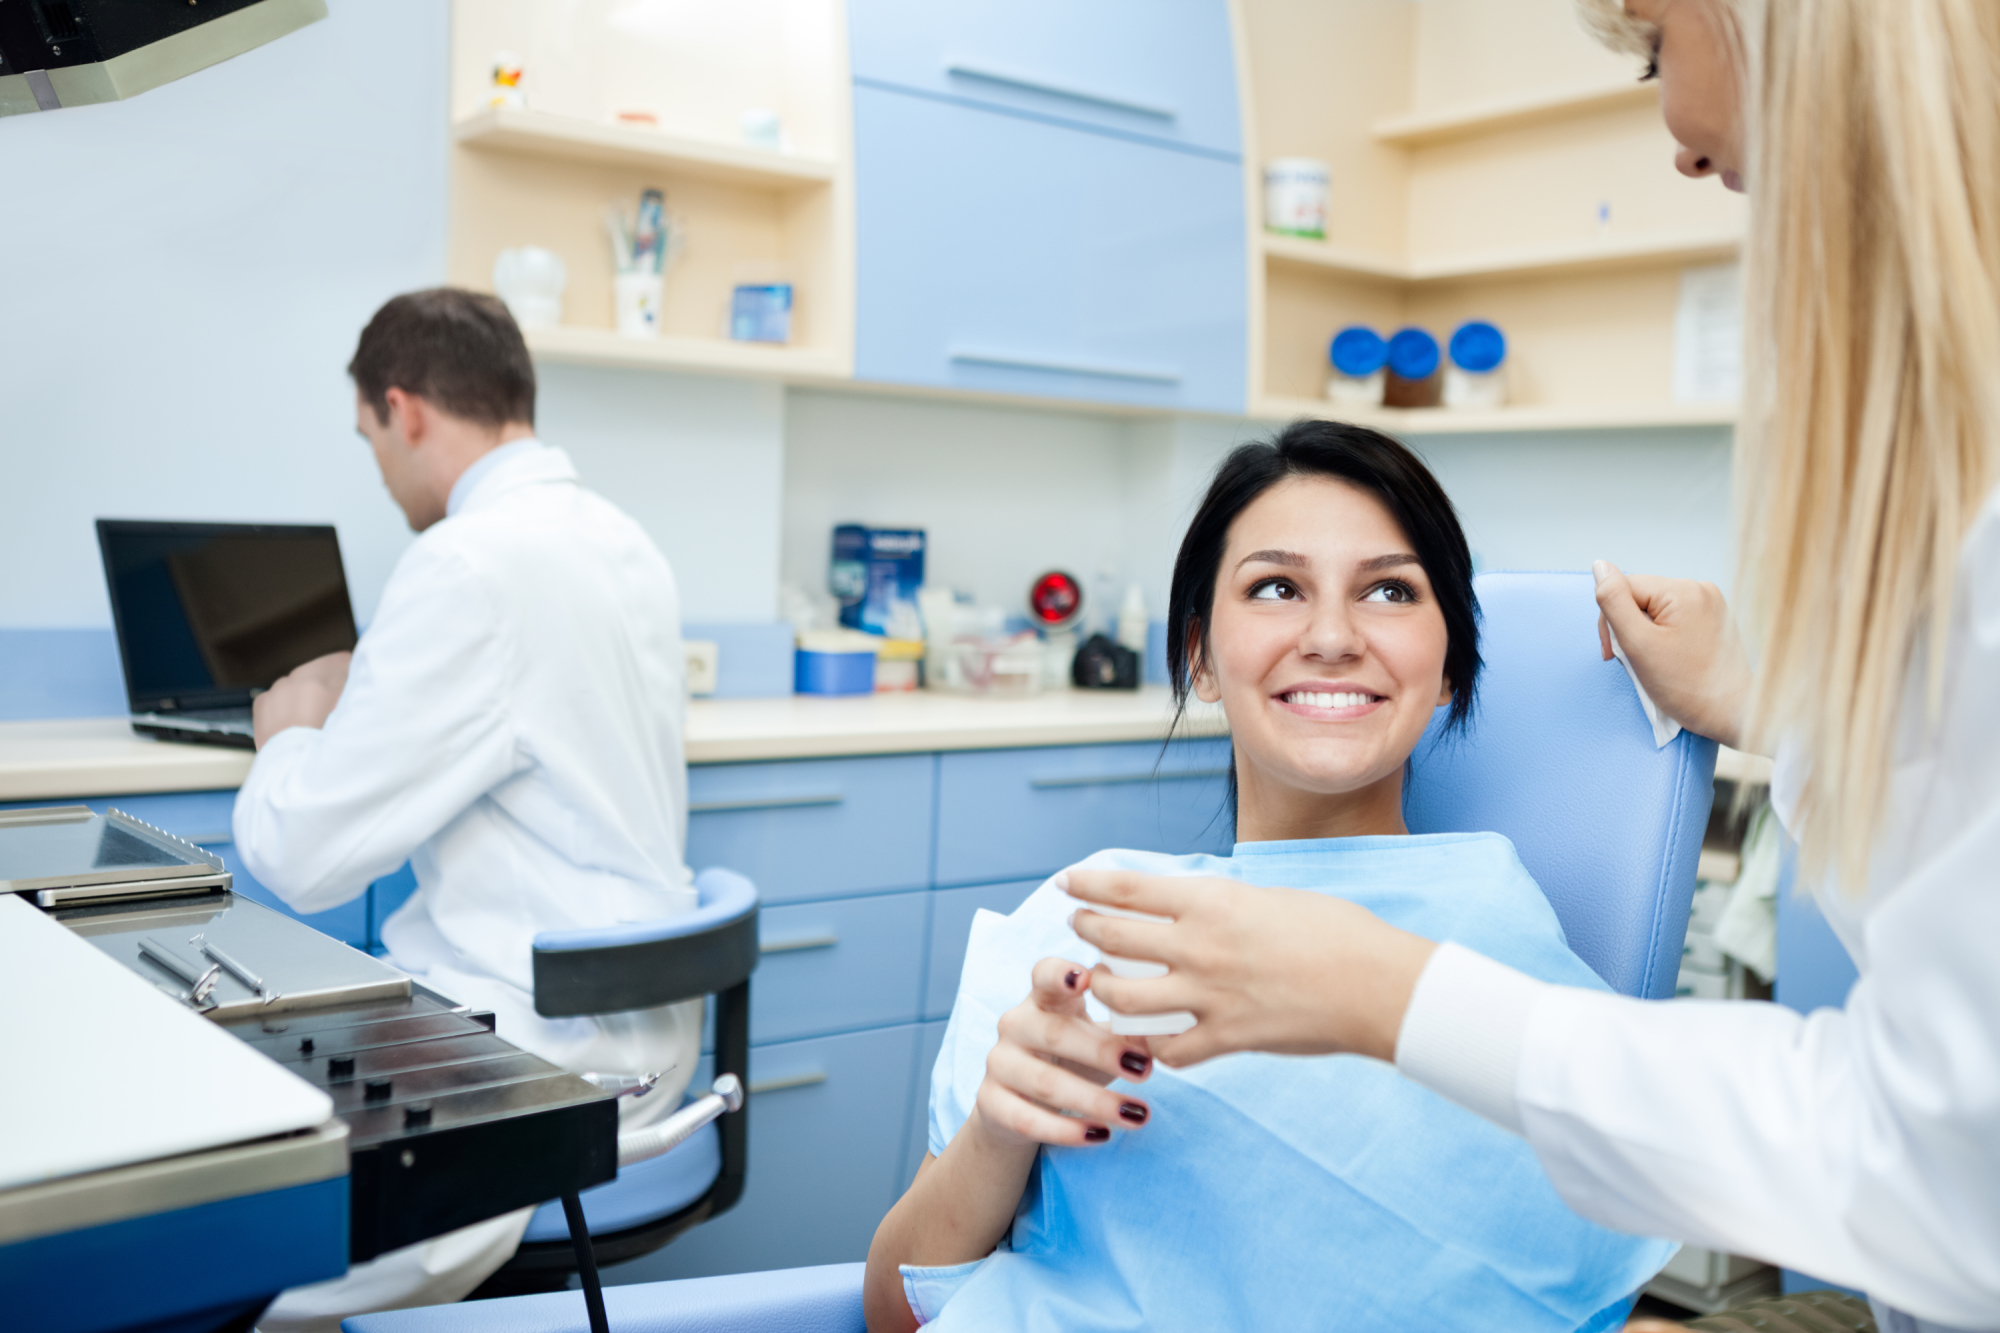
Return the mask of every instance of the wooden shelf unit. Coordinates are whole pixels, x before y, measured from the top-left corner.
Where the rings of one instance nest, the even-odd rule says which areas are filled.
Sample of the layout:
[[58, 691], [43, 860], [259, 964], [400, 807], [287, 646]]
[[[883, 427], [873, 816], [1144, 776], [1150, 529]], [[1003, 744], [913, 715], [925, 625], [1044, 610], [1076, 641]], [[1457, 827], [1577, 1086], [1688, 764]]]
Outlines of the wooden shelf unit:
[[[457, 285], [490, 291], [495, 258], [506, 248], [533, 244], [560, 254], [568, 271], [562, 327], [534, 332], [530, 346], [540, 360], [811, 381], [851, 375], [853, 362], [854, 228], [851, 109], [842, 0], [757, 0], [700, 14], [703, 42], [643, 42], [622, 31], [616, 43], [573, 30], [537, 0], [454, 0], [449, 279]], [[624, 339], [613, 333], [613, 263], [602, 217], [607, 204], [632, 212], [645, 188], [660, 188], [679, 236], [664, 276], [658, 339]], [[789, 345], [734, 343], [725, 335], [735, 286], [788, 281], [794, 292]], [[527, 108], [497, 108], [486, 105], [487, 60], [495, 49], [519, 52], [526, 70]], [[785, 134], [800, 151], [779, 151], [732, 139], [751, 106], [779, 108]], [[658, 126], [617, 121], [612, 111], [637, 107], [656, 116]]]
[[1258, 232], [1251, 247], [1250, 409], [1258, 417], [1335, 414], [1323, 397], [1329, 340], [1345, 324], [1427, 327], [1442, 342], [1466, 319], [1490, 320], [1508, 336], [1510, 407], [1488, 412], [1417, 411], [1370, 414], [1389, 429], [1419, 434], [1731, 425], [1734, 406], [1673, 401], [1674, 328], [1680, 268], [1728, 261], [1739, 254], [1745, 219], [1739, 200], [1677, 176], [1654, 84], [1637, 84], [1629, 61], [1600, 50], [1576, 29], [1569, 0], [1428, 0], [1421, 6], [1385, 6], [1365, 0], [1236, 0], [1243, 53], [1246, 189], [1255, 225], [1262, 222], [1262, 164], [1276, 157], [1306, 156], [1327, 161], [1332, 185], [1327, 238], [1317, 241]]

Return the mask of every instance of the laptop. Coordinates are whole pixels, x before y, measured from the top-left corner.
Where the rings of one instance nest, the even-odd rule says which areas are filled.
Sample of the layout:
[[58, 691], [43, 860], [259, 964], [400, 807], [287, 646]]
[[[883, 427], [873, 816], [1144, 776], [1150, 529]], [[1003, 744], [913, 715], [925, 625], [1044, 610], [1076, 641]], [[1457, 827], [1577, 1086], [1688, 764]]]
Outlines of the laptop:
[[296, 666], [328, 653], [353, 649], [358, 639], [335, 530], [332, 526], [166, 522], [99, 519], [96, 524], [135, 732], [171, 740], [253, 748], [251, 700]]

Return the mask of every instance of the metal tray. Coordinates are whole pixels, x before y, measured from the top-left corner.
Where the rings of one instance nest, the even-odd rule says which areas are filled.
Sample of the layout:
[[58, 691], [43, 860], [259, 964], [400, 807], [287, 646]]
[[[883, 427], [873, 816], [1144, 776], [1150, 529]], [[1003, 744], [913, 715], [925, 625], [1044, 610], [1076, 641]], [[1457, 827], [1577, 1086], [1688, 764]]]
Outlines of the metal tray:
[[82, 900], [177, 895], [230, 888], [232, 878], [219, 857], [114, 808], [101, 816], [82, 804], [0, 812], [0, 892], [32, 893], [37, 904], [45, 908]]

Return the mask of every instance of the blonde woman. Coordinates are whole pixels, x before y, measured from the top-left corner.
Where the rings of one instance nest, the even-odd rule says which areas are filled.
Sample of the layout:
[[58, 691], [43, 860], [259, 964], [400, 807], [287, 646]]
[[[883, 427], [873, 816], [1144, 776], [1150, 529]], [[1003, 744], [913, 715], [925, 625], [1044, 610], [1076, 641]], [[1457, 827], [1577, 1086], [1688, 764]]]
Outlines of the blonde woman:
[[1802, 848], [1802, 874], [1862, 972], [1844, 1008], [1802, 1017], [1774, 1006], [1650, 1003], [1547, 984], [1461, 948], [1398, 931], [1349, 901], [1285, 890], [1103, 870], [1071, 875], [1072, 895], [1176, 918], [1163, 926], [1081, 912], [1075, 930], [1107, 953], [1165, 961], [1169, 976], [1138, 982], [1094, 971], [1090, 987], [1120, 1012], [1194, 1011], [1198, 1026], [1151, 1048], [1170, 1067], [1237, 1050], [1368, 1053], [1528, 1140], [1566, 1201], [1609, 1226], [1756, 1256], [1869, 1292], [1883, 1329], [2000, 1330], [2000, 496], [2000, 5], [1993, 0], [1624, 0], [1578, 0], [1588, 25], [1658, 75], [1681, 170], [1750, 194], [1752, 223], [1746, 254], [1749, 392], [1737, 441], [1745, 647], [1716, 588], [1599, 568], [1598, 604], [1654, 699], [1697, 733], [1777, 756], [1773, 803]]

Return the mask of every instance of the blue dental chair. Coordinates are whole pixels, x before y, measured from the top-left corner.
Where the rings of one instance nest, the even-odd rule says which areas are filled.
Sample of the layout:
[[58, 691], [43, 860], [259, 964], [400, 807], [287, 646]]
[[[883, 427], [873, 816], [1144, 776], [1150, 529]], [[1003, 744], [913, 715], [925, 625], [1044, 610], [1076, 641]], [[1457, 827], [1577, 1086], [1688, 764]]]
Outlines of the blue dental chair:
[[[1441, 738], [1435, 725], [1413, 757], [1405, 816], [1413, 832], [1498, 831], [1508, 836], [1554, 906], [1573, 947], [1616, 991], [1658, 1000], [1673, 995], [1712, 798], [1716, 744], [1686, 732], [1659, 749], [1624, 668], [1599, 660], [1592, 578], [1578, 573], [1494, 572], [1478, 578], [1484, 666], [1478, 709], [1466, 734]], [[607, 1288], [604, 1301], [612, 1333], [864, 1333], [861, 1294], [864, 1265], [858, 1263]], [[574, 1293], [355, 1317], [342, 1324], [347, 1333], [585, 1333], [585, 1313]]]

